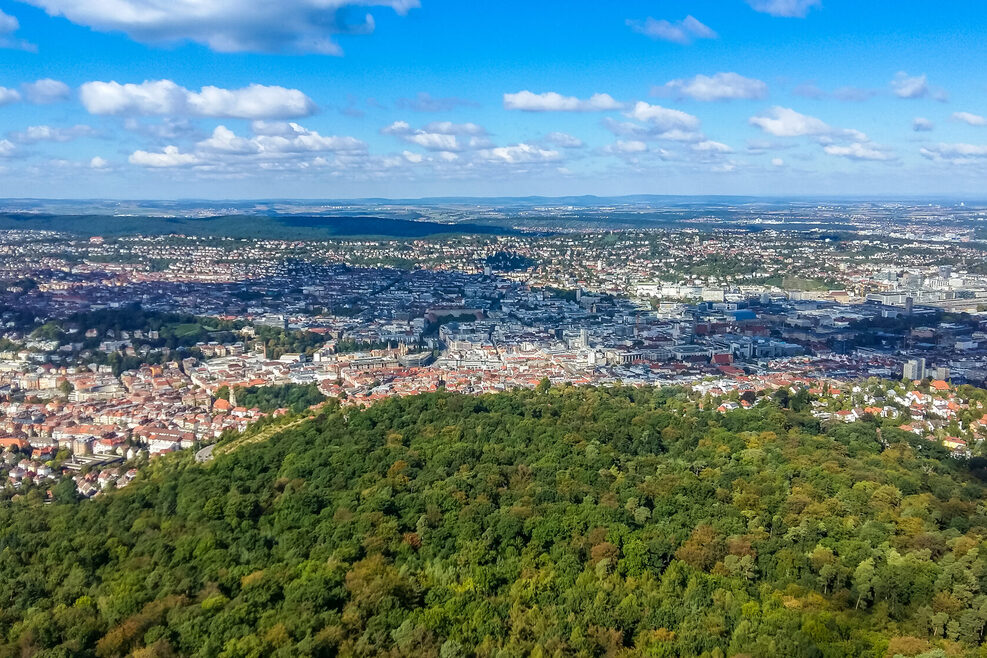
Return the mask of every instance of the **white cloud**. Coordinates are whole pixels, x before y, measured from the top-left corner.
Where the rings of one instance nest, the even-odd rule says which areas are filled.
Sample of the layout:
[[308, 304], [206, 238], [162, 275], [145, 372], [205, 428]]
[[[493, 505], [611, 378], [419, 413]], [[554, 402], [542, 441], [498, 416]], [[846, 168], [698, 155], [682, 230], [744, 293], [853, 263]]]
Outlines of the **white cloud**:
[[649, 17], [645, 21], [627, 20], [626, 24], [634, 31], [653, 39], [667, 41], [684, 45], [692, 43], [696, 39], [714, 39], [718, 36], [716, 32], [689, 14], [681, 21], [672, 22], [663, 19], [659, 20]]
[[419, 5], [418, 0], [282, 0], [275, 2], [256, 0], [226, 0], [220, 1], [176, 0], [23, 0], [45, 10], [49, 15], [66, 17], [70, 21], [102, 31], [121, 31], [137, 41], [148, 43], [171, 43], [190, 41], [203, 44], [218, 52], [309, 52], [339, 55], [342, 51], [332, 39], [335, 34], [364, 34], [374, 31], [374, 19], [368, 12], [354, 21], [355, 9], [362, 6], [389, 7], [402, 15]]
[[647, 152], [649, 147], [644, 141], [631, 140], [627, 141], [619, 140], [613, 144], [609, 145], [604, 148], [604, 152], [617, 155], [632, 155]]
[[296, 163], [300, 166], [314, 162], [311, 157], [330, 153], [342, 157], [356, 156], [365, 157], [367, 144], [353, 137], [325, 136], [295, 123], [287, 123], [258, 121], [252, 124], [254, 134], [249, 137], [241, 137], [225, 126], [217, 126], [209, 137], [197, 143], [193, 151], [184, 152], [172, 145], [164, 148], [162, 152], [137, 151], [130, 156], [130, 162], [136, 165], [154, 168], [171, 168], [195, 166], [216, 169], [227, 169], [250, 164], [262, 168], [276, 167], [280, 163]]
[[107, 115], [185, 115], [205, 117], [255, 119], [292, 118], [310, 116], [317, 109], [315, 103], [300, 90], [254, 84], [244, 88], [232, 90], [209, 86], [203, 87], [197, 94], [169, 80], [155, 80], [139, 84], [95, 81], [83, 84], [80, 89], [80, 99], [90, 114]]
[[917, 117], [913, 120], [912, 125], [913, 131], [920, 132], [928, 132], [933, 130], [934, 126], [933, 122], [926, 118]]
[[729, 153], [733, 153], [733, 149], [727, 145], [720, 142], [710, 140], [706, 140], [692, 145], [693, 151], [708, 153], [721, 153], [725, 154]]
[[865, 133], [854, 129], [837, 129], [818, 118], [803, 114], [789, 108], [774, 106], [764, 113], [750, 118], [749, 123], [776, 137], [788, 138], [797, 137], [811, 137], [822, 146], [827, 154], [858, 160], [888, 161], [896, 159], [889, 149], [873, 143]]
[[[259, 153], [261, 149], [260, 145], [256, 141], [249, 139], [235, 136], [235, 133], [224, 126], [217, 126], [209, 138], [201, 141], [197, 144], [198, 148], [208, 151], [231, 154], [246, 154]], [[272, 139], [277, 137], [270, 136]]]
[[767, 133], [779, 137], [818, 136], [832, 133], [833, 129], [823, 121], [817, 118], [799, 113], [793, 109], [775, 106], [762, 115], [751, 117], [749, 123], [760, 128]]
[[780, 167], [784, 166], [785, 163], [783, 159], [779, 158], [776, 157], [771, 160], [771, 164], [775, 167]]
[[[485, 140], [478, 140], [477, 136], [486, 135], [486, 130], [481, 126], [471, 123], [457, 124], [449, 122], [431, 122], [421, 129], [413, 129], [406, 121], [396, 121], [381, 130], [381, 133], [395, 136], [410, 144], [414, 144], [431, 151], [455, 152], [470, 148], [477, 148], [489, 145]], [[459, 139], [464, 136], [473, 136], [470, 140], [464, 142]]]
[[716, 73], [714, 76], [698, 75], [690, 79], [680, 79], [669, 81], [665, 86], [654, 91], [659, 92], [663, 90], [701, 101], [712, 101], [742, 99], [760, 99], [766, 97], [768, 90], [767, 85], [763, 81], [742, 76], [735, 72]]
[[403, 137], [407, 141], [432, 151], [457, 151], [463, 148], [455, 135], [433, 133], [417, 132]]
[[987, 125], [987, 118], [967, 112], [956, 112], [951, 116], [955, 120], [960, 121], [972, 126], [982, 126]]
[[528, 143], [521, 143], [516, 145], [494, 148], [478, 152], [481, 158], [489, 161], [510, 164], [517, 164], [547, 162], [557, 161], [562, 158], [558, 151], [544, 149]]
[[0, 157], [4, 158], [13, 156], [16, 152], [17, 148], [11, 141], [4, 139], [0, 139]]
[[898, 97], [911, 99], [925, 97], [928, 93], [927, 75], [915, 76], [909, 76], [903, 71], [897, 73], [891, 84], [893, 91]]
[[19, 143], [34, 143], [42, 141], [61, 142], [68, 142], [78, 138], [95, 135], [95, 131], [89, 125], [77, 125], [67, 128], [59, 128], [46, 125], [36, 125], [10, 134], [11, 139]]
[[535, 93], [526, 90], [515, 93], [504, 93], [503, 98], [504, 109], [534, 112], [563, 111], [574, 112], [608, 111], [621, 109], [625, 107], [607, 94], [595, 94], [588, 99], [580, 99], [576, 97], [567, 97], [555, 92]]
[[828, 154], [855, 160], [882, 161], [892, 160], [894, 156], [887, 150], [872, 144], [855, 142], [845, 146], [835, 145], [824, 146], [824, 151]]
[[290, 154], [315, 153], [342, 151], [361, 151], [366, 149], [366, 143], [352, 137], [324, 136], [315, 131], [311, 131], [296, 123], [287, 123], [279, 133], [275, 133], [271, 124], [261, 124], [267, 130], [266, 134], [257, 134], [250, 138], [238, 137], [229, 129], [224, 126], [217, 126], [211, 137], [198, 143], [197, 147], [201, 159], [202, 151], [208, 151], [232, 154], [254, 154], [271, 157], [278, 157]]
[[916, 99], [930, 97], [937, 101], [944, 102], [948, 100], [948, 96], [946, 92], [939, 88], [934, 88], [929, 85], [925, 74], [918, 76], [911, 76], [903, 71], [899, 71], [890, 83], [893, 93], [898, 97], [904, 99]]
[[34, 45], [22, 40], [17, 39], [12, 35], [21, 27], [17, 18], [0, 10], [0, 48], [5, 48], [32, 51], [37, 51]]
[[151, 168], [170, 168], [183, 167], [197, 164], [200, 160], [193, 154], [180, 152], [177, 146], [169, 145], [164, 148], [162, 152], [149, 152], [141, 150], [135, 151], [129, 158], [130, 163], [136, 165]]
[[440, 122], [432, 122], [422, 127], [425, 132], [459, 135], [485, 135], [487, 131], [483, 127], [473, 123], [466, 123], [458, 124], [446, 121]]
[[821, 0], [748, 0], [748, 4], [756, 11], [769, 14], [778, 17], [805, 17], [811, 8], [821, 6]]
[[108, 168], [111, 164], [103, 158], [98, 156], [94, 156], [90, 161], [89, 166], [93, 169], [100, 170]]
[[641, 125], [637, 123], [616, 121], [608, 117], [603, 122], [604, 127], [617, 136], [624, 137], [640, 141], [645, 140], [659, 140], [685, 142], [694, 142], [703, 141], [704, 137], [698, 129], [673, 127], [675, 117], [669, 117], [664, 121], [650, 125]]
[[970, 164], [981, 161], [987, 157], [987, 146], [962, 143], [942, 143], [920, 148], [920, 154], [926, 158], [938, 162], [945, 162], [960, 165]]
[[552, 132], [545, 137], [546, 141], [555, 146], [563, 148], [581, 148], [584, 146], [584, 142], [578, 138], [563, 132]]
[[656, 105], [652, 105], [639, 100], [625, 115], [638, 121], [649, 123], [663, 131], [679, 130], [684, 131], [692, 131], [698, 129], [701, 122], [697, 117], [679, 110], [671, 109]]
[[0, 34], [5, 34], [12, 33], [19, 29], [19, 22], [17, 18], [1, 11], [0, 12]]
[[24, 96], [28, 102], [36, 104], [50, 104], [68, 99], [71, 95], [71, 91], [68, 85], [63, 82], [48, 78], [40, 79], [32, 83], [27, 83], [22, 86]]
[[21, 95], [17, 90], [4, 87], [0, 87], [0, 106], [11, 104], [21, 100]]

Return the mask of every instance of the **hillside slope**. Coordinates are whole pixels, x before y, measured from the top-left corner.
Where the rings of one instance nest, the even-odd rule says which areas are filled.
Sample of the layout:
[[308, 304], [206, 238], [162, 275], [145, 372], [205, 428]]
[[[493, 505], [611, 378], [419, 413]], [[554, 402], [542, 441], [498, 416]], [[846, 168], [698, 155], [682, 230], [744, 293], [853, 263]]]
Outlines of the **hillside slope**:
[[904, 434], [879, 433], [865, 422], [822, 430], [812, 418], [763, 401], [755, 410], [724, 415], [698, 410], [688, 396], [674, 389], [602, 390], [567, 388], [472, 397], [441, 393], [386, 401], [364, 411], [330, 409], [316, 419], [198, 466], [189, 458], [162, 460], [128, 488], [84, 503], [43, 505], [35, 495], [0, 504], [0, 656], [659, 656], [911, 656], [940, 648], [952, 655], [977, 655], [987, 620], [984, 486], [951, 460], [919, 456]]

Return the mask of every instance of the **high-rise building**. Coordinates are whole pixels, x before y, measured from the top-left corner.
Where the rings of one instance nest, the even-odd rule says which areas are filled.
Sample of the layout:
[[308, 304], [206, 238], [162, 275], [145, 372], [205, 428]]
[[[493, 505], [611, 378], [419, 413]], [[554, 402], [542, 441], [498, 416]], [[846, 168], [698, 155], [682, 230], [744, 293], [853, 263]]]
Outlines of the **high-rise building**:
[[910, 380], [923, 380], [926, 376], [926, 362], [924, 358], [918, 358], [906, 362], [903, 367], [903, 378]]

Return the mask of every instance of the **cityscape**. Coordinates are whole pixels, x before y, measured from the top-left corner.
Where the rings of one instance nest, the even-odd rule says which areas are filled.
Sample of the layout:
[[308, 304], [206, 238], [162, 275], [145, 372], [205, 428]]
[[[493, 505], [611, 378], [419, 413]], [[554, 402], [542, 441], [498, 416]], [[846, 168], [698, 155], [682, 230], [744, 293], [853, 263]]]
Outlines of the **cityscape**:
[[[319, 241], [161, 235], [76, 235], [50, 231], [8, 230], [0, 237], [4, 349], [0, 353], [5, 445], [19, 449], [7, 459], [8, 487], [50, 483], [65, 475], [87, 496], [126, 483], [149, 458], [179, 450], [205, 451], [227, 431], [245, 431], [250, 423], [291, 410], [234, 405], [237, 390], [295, 385], [358, 407], [391, 397], [443, 390], [471, 395], [551, 385], [688, 386], [732, 410], [743, 393], [797, 386], [849, 391], [815, 403], [817, 418], [847, 420], [871, 413], [902, 420], [901, 427], [965, 457], [983, 453], [981, 419], [957, 388], [987, 383], [987, 240], [980, 229], [987, 207], [937, 207], [940, 221], [930, 230], [928, 205], [865, 204], [794, 211], [757, 213], [740, 226], [730, 218], [745, 211], [741, 206], [673, 226], [603, 231], [563, 226], [586, 219], [580, 208], [547, 206], [536, 228], [517, 210], [502, 210], [509, 233], [408, 238], [350, 238]], [[904, 388], [886, 396], [853, 395], [854, 383], [877, 379], [905, 382]], [[900, 223], [894, 238], [881, 229], [890, 220]]]

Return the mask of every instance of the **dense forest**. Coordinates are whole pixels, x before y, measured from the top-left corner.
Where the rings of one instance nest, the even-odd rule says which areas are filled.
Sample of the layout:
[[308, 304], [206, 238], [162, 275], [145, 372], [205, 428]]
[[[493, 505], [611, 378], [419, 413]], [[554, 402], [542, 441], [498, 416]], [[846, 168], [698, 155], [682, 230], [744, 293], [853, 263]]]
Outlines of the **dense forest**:
[[[269, 386], [236, 387], [235, 391], [237, 404], [247, 408], [256, 408], [265, 413], [269, 413], [279, 409], [287, 409], [296, 413], [301, 413], [310, 407], [326, 400], [325, 396], [320, 392], [317, 384], [289, 384]], [[216, 397], [229, 400], [230, 396], [229, 387], [223, 386], [216, 392]]]
[[312, 421], [292, 423], [268, 441], [246, 445], [201, 466], [186, 454], [159, 459], [126, 488], [89, 501], [44, 505], [36, 491], [0, 505], [0, 656], [489, 656], [981, 656], [987, 612], [986, 488], [965, 463], [913, 445], [914, 437], [867, 422], [824, 426], [782, 396], [727, 414], [701, 410], [693, 397], [678, 389], [543, 388], [477, 397], [440, 393], [388, 400], [364, 410], [328, 406]]

